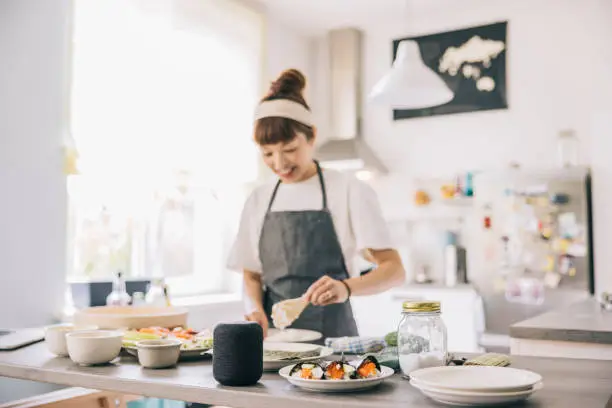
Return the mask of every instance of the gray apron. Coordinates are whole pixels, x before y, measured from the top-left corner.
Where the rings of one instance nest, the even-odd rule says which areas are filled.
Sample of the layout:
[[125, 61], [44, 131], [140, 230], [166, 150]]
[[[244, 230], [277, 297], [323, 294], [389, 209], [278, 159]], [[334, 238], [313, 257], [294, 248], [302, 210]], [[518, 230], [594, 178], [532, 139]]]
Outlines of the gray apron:
[[[315, 161], [322, 192], [322, 210], [286, 211], [272, 212], [271, 208], [281, 183], [280, 179], [274, 189], [265, 216], [259, 242], [259, 254], [262, 266], [264, 290], [264, 307], [271, 325], [273, 324], [270, 316], [273, 305], [279, 301], [302, 296], [312, 284], [325, 275], [340, 281], [349, 277], [341, 247], [336, 234], [332, 218], [327, 206], [327, 199], [324, 181], [319, 163]], [[291, 327], [318, 331], [322, 333], [324, 338], [329, 337], [356, 336], [358, 332], [349, 300], [345, 303], [322, 306], [309, 305]]]

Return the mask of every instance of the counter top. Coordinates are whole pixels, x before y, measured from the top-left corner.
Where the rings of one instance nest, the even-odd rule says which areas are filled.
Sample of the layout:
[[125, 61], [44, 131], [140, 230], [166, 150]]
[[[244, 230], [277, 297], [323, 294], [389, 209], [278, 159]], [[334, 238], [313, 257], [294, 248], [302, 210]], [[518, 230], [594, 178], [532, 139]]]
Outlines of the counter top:
[[[176, 369], [150, 370], [141, 368], [132, 357], [122, 357], [113, 364], [94, 367], [83, 367], [75, 364], [67, 358], [58, 358], [48, 352], [43, 342], [10, 352], [0, 352], [0, 376], [9, 377], [145, 396], [229, 406], [236, 408], [309, 408], [368, 407], [387, 408], [403, 406], [432, 408], [441, 406], [424, 396], [398, 375], [392, 378], [373, 390], [356, 394], [326, 394], [302, 391], [274, 373], [265, 374], [257, 386], [245, 387], [223, 387], [213, 379], [211, 361], [180, 363]], [[600, 408], [612, 403], [612, 364], [608, 361], [555, 359], [545, 358], [512, 357], [512, 366], [532, 370], [542, 375], [544, 380], [544, 389], [536, 393], [523, 407]]]
[[612, 345], [612, 311], [602, 310], [598, 301], [593, 298], [552, 311], [543, 314], [515, 324], [510, 327], [510, 336], [517, 339], [548, 340]]

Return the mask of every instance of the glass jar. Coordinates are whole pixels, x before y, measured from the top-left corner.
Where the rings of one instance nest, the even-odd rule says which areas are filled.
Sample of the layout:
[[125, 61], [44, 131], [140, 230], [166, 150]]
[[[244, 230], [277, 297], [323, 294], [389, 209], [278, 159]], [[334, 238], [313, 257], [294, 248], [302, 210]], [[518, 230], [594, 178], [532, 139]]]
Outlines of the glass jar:
[[398, 356], [401, 370], [404, 377], [409, 377], [411, 372], [421, 368], [446, 365], [447, 359], [447, 329], [441, 318], [441, 311], [440, 302], [407, 301], [403, 303], [403, 316], [398, 328]]
[[138, 291], [133, 293], [132, 298], [132, 305], [135, 306], [142, 306], [146, 304], [145, 298], [145, 294], [142, 292]]

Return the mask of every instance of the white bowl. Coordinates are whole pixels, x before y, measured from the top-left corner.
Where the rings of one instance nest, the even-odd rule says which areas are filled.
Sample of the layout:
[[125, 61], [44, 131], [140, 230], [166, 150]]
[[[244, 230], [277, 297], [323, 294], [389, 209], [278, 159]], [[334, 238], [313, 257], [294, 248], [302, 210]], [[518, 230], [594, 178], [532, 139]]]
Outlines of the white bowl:
[[99, 328], [93, 325], [85, 326], [80, 326], [68, 323], [58, 324], [45, 327], [45, 342], [51, 353], [64, 357], [68, 356], [68, 352], [65, 337], [67, 333], [80, 330], [95, 330]]
[[146, 368], [166, 368], [176, 365], [179, 359], [181, 346], [182, 342], [177, 339], [161, 339], [157, 340], [143, 340], [136, 343], [138, 360], [141, 365]]
[[122, 347], [123, 332], [115, 330], [89, 330], [85, 331], [74, 331], [66, 333], [66, 338], [67, 348], [69, 356], [75, 363], [83, 365], [92, 365], [108, 363], [118, 357]]
[[264, 371], [277, 371], [291, 363], [296, 364], [301, 362], [314, 361], [322, 359], [331, 356], [333, 353], [333, 349], [314, 344], [304, 343], [284, 343], [280, 342], [276, 343], [270, 342], [264, 342], [264, 351], [269, 350], [295, 352], [305, 352], [317, 349], [319, 349], [319, 355], [312, 357], [307, 357], [297, 358], [291, 361], [269, 358], [264, 355], [263, 366]]

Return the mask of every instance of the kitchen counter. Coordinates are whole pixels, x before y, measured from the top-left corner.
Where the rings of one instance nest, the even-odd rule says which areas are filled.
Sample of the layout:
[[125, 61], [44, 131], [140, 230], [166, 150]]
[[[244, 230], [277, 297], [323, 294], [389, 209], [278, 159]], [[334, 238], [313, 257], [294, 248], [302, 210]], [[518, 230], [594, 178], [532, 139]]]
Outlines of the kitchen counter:
[[[326, 394], [301, 391], [274, 373], [265, 374], [258, 385], [249, 387], [224, 387], [214, 381], [210, 361], [182, 363], [175, 369], [152, 370], [142, 369], [132, 357], [123, 357], [114, 364], [95, 367], [83, 367], [76, 365], [67, 358], [57, 358], [48, 352], [43, 342], [19, 350], [0, 353], [0, 376], [16, 378], [161, 398], [230, 406], [236, 408], [313, 408], [336, 408], [344, 406], [370, 408], [374, 406], [379, 408], [404, 406], [417, 407], [437, 407], [441, 406], [424, 396], [398, 375], [387, 381], [376, 389], [356, 394]], [[544, 379], [544, 389], [536, 393], [523, 407], [562, 407], [600, 408], [612, 403], [612, 364], [606, 361], [513, 357], [513, 367], [530, 369], [541, 374]]]
[[510, 327], [510, 337], [541, 340], [551, 340], [606, 344], [612, 345], [612, 312], [601, 309], [598, 300], [590, 299], [585, 301], [543, 314], [515, 324]]
[[601, 309], [598, 301], [593, 298], [558, 309], [515, 324], [510, 327], [510, 335], [512, 339], [512, 354], [523, 354], [553, 356], [575, 355], [580, 358], [599, 358], [612, 360], [612, 312]]

